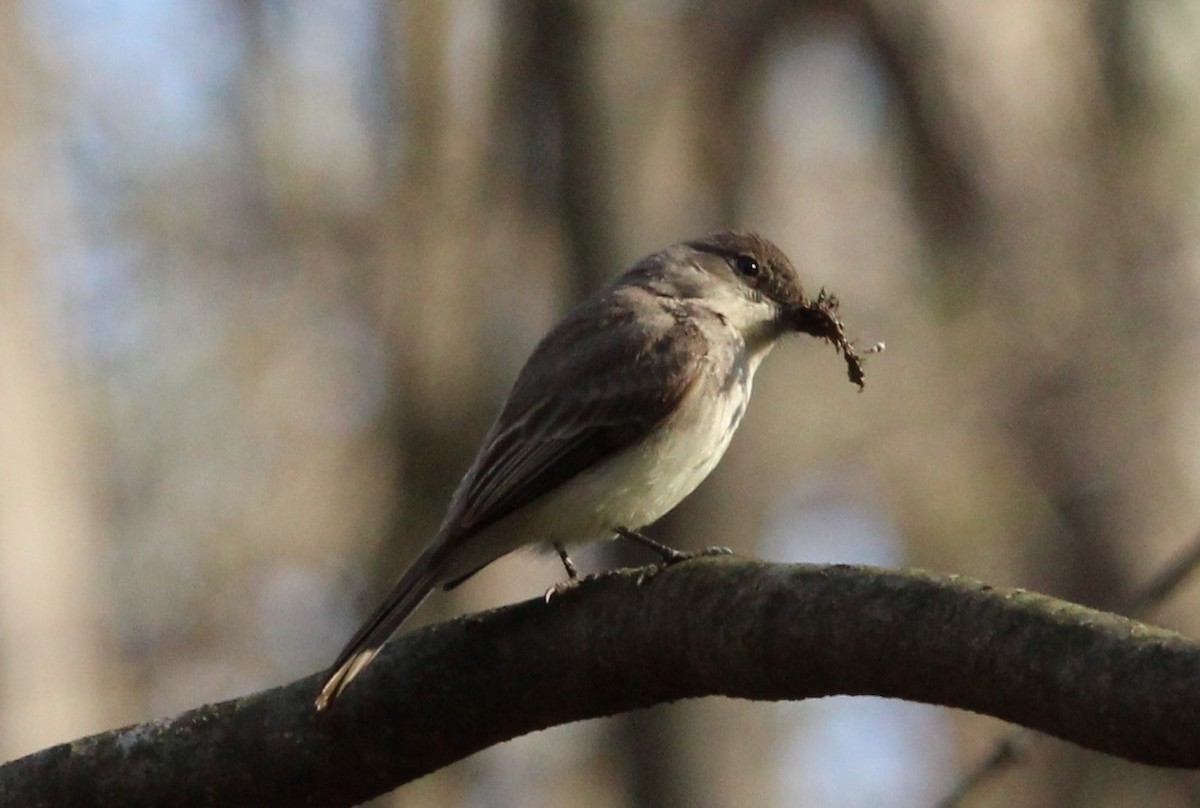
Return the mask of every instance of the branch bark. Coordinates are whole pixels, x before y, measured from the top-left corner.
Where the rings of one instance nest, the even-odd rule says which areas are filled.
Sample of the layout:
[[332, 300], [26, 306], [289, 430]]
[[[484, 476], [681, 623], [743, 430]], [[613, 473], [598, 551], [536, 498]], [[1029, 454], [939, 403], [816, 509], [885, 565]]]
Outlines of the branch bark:
[[1200, 645], [1178, 634], [1034, 593], [996, 588], [960, 577], [852, 566], [779, 565], [728, 557], [699, 559], [658, 572], [627, 570], [590, 580], [547, 603], [535, 600], [417, 630], [394, 641], [323, 721], [311, 708], [319, 677], [191, 711], [174, 718], [119, 729], [44, 750], [0, 767], [0, 806], [99, 805], [347, 805], [368, 799], [504, 740], [543, 728], [685, 698], [714, 695], [764, 700], [798, 699], [839, 694], [888, 696], [978, 711], [1049, 733], [1093, 749], [1155, 765], [1200, 768]]

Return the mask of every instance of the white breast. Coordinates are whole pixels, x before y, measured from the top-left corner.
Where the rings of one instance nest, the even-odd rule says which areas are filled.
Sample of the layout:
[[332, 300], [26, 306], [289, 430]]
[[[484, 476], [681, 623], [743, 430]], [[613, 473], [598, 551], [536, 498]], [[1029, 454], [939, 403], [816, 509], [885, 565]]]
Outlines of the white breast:
[[552, 541], [568, 544], [613, 537], [615, 528], [639, 529], [656, 521], [681, 502], [710, 474], [726, 451], [748, 404], [754, 370], [761, 359], [761, 355], [739, 361], [743, 372], [732, 372], [732, 361], [712, 368], [692, 389], [673, 415], [648, 438], [631, 446], [472, 537], [457, 549], [442, 579], [449, 580], [469, 572], [524, 545]]
[[611, 535], [613, 527], [640, 528], [656, 521], [677, 505], [711, 473], [727, 449], [745, 410], [750, 390], [748, 377], [725, 390], [713, 389], [716, 385], [698, 385], [681, 403], [675, 414], [648, 438], [618, 455], [589, 475], [579, 506], [591, 501], [590, 535], [577, 538]]

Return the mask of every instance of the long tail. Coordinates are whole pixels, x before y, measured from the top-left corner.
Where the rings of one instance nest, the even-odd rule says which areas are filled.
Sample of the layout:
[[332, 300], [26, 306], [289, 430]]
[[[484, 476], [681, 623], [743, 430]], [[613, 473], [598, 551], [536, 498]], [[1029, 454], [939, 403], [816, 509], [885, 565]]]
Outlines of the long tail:
[[424, 551], [398, 581], [384, 601], [349, 641], [334, 663], [332, 672], [315, 700], [315, 706], [318, 711], [326, 710], [356, 676], [369, 665], [392, 634], [423, 601], [438, 582], [437, 542]]

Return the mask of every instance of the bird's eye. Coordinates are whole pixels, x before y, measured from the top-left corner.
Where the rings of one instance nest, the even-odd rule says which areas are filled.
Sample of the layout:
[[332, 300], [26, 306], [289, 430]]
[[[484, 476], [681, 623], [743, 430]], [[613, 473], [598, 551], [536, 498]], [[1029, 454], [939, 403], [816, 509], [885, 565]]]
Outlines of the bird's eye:
[[749, 255], [739, 255], [735, 260], [735, 266], [736, 270], [739, 274], [748, 278], [755, 278], [759, 276], [760, 272], [760, 266], [757, 260], [753, 257]]

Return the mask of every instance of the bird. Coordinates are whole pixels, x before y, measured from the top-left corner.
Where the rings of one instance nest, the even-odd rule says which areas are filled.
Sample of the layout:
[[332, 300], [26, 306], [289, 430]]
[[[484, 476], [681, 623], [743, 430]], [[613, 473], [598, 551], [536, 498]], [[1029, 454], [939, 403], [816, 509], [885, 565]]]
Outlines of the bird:
[[820, 314], [828, 300], [823, 291], [815, 303], [806, 298], [795, 267], [779, 247], [756, 233], [733, 229], [678, 243], [642, 258], [570, 312], [533, 350], [459, 486], [435, 535], [336, 658], [314, 702], [317, 711], [326, 711], [372, 660], [400, 626], [436, 587], [454, 588], [493, 561], [524, 546], [544, 543], [558, 552], [571, 579], [577, 577], [565, 547], [582, 542], [624, 536], [660, 549], [666, 563], [688, 557], [639, 532], [672, 510], [707, 477], [724, 454], [746, 410], [757, 368], [783, 335], [806, 332], [838, 343], [850, 364], [852, 350], [840, 335], [841, 322]]

